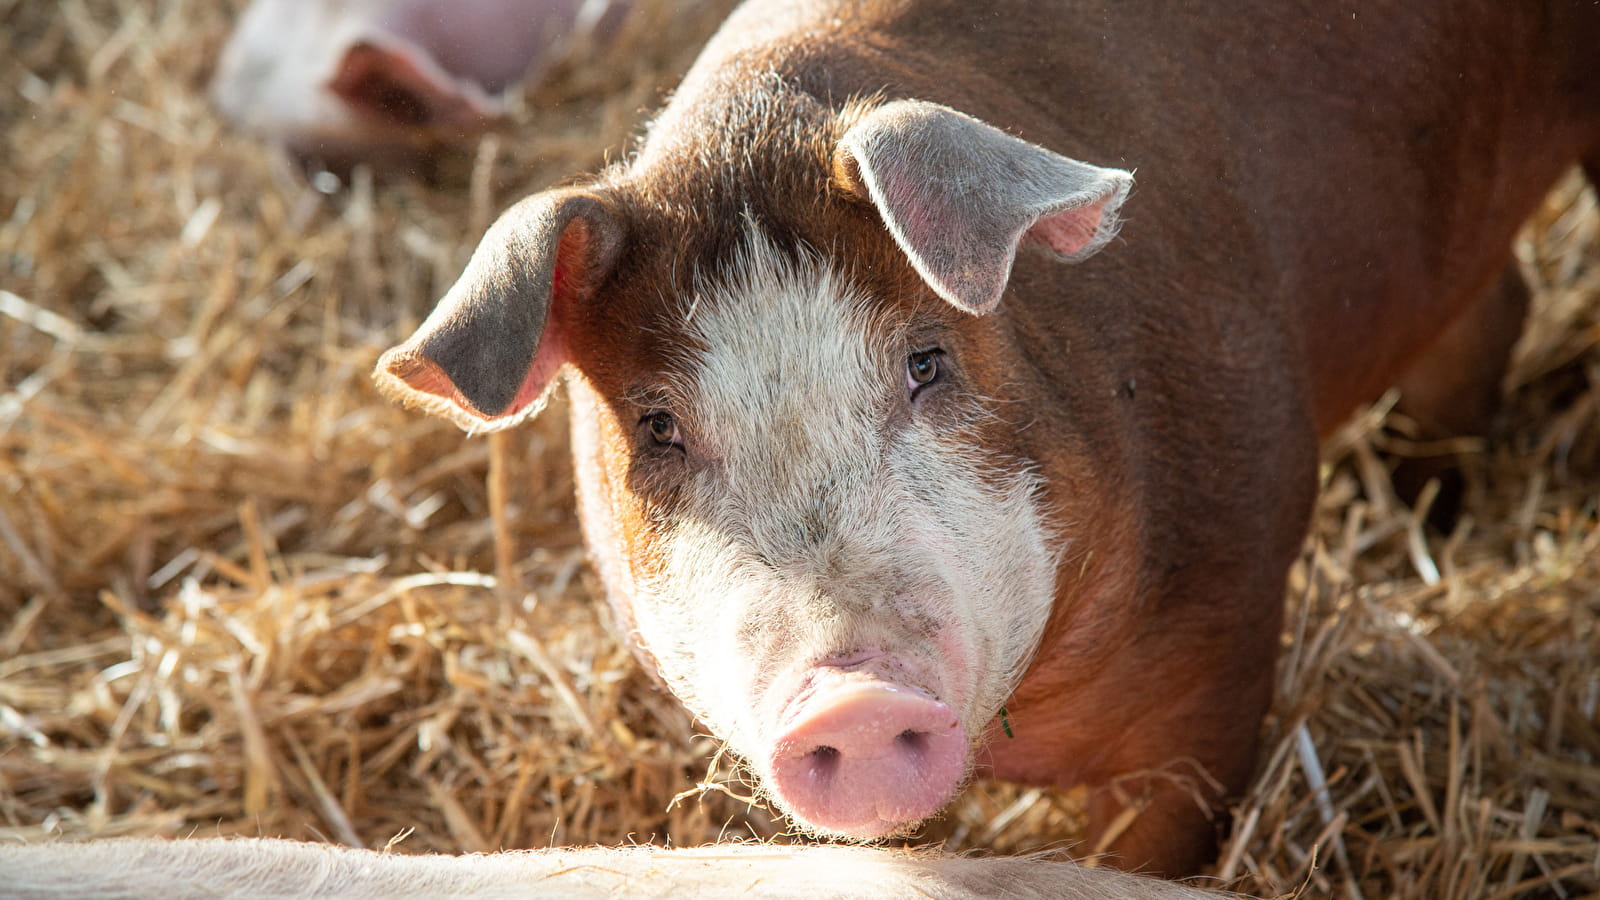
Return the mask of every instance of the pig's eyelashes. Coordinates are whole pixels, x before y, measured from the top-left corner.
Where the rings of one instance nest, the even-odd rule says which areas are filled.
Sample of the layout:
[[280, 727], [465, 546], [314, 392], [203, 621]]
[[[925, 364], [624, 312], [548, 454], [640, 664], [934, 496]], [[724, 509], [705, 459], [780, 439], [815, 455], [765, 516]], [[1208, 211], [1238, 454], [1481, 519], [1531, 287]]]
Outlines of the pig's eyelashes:
[[913, 399], [925, 389], [941, 380], [943, 372], [943, 364], [944, 350], [935, 347], [914, 352], [908, 356], [906, 366], [906, 388]]
[[645, 413], [640, 420], [641, 427], [655, 444], [665, 447], [674, 447], [681, 451], [684, 447], [681, 433], [675, 418], [671, 413], [661, 410], [652, 410]]

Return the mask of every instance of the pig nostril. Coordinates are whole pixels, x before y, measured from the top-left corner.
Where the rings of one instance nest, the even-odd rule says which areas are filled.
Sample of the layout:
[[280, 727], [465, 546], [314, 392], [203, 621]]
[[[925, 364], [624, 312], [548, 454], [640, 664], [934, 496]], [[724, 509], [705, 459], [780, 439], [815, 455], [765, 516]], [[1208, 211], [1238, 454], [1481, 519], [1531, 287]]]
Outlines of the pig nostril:
[[968, 750], [965, 735], [951, 707], [922, 690], [869, 675], [836, 672], [819, 675], [814, 690], [799, 697], [784, 717], [786, 730], [771, 746], [771, 786], [775, 799], [802, 824], [826, 834], [866, 839], [885, 836], [931, 815], [949, 799], [961, 782]]
[[927, 741], [929, 737], [928, 733], [908, 728], [896, 736], [895, 740], [897, 744], [906, 749], [915, 752], [920, 752], [926, 749]]
[[831, 776], [838, 769], [841, 753], [834, 747], [824, 745], [817, 747], [807, 754], [807, 758], [810, 762], [811, 772], [814, 777], [823, 778]]

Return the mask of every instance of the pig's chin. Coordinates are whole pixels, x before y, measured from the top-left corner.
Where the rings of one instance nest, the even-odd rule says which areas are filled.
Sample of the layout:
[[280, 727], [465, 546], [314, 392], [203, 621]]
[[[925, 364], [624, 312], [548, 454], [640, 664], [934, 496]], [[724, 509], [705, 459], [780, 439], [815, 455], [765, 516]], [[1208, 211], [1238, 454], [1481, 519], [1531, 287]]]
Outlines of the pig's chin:
[[962, 786], [969, 768], [970, 740], [955, 709], [920, 687], [866, 670], [821, 666], [806, 675], [803, 688], [781, 715], [778, 729], [759, 764], [770, 795], [798, 824], [822, 836], [868, 840], [898, 835], [942, 809]]

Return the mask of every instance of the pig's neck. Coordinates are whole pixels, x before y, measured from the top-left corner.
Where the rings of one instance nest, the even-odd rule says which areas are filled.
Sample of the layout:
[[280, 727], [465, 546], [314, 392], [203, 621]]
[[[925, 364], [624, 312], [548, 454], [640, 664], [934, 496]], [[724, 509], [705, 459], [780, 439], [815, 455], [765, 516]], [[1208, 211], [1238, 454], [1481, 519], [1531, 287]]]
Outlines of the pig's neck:
[[1106, 748], [1115, 743], [1127, 725], [1128, 698], [1121, 683], [1111, 674], [1118, 658], [1137, 645], [1139, 616], [1126, 614], [1133, 598], [1139, 594], [1135, 567], [1130, 560], [1112, 558], [1104, 548], [1135, 545], [1130, 541], [1096, 541], [1102, 559], [1091, 556], [1063, 565], [1056, 606], [1031, 665], [1004, 708], [1003, 721], [994, 721], [980, 766], [986, 762], [994, 777], [1025, 783], [1069, 787], [1092, 777], [1102, 764]]

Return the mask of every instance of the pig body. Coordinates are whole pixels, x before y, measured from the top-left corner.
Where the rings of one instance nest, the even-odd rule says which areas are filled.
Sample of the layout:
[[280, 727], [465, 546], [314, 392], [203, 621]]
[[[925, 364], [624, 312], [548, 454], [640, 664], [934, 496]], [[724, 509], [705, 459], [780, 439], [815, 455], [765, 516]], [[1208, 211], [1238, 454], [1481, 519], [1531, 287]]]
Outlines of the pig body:
[[12, 898], [214, 898], [218, 897], [463, 898], [506, 900], [513, 898], [718, 897], [754, 896], [803, 900], [922, 897], [962, 900], [1000, 896], [1046, 900], [1199, 900], [1227, 896], [1201, 889], [1050, 860], [953, 858], [861, 848], [733, 845], [673, 850], [652, 847], [567, 849], [458, 856], [385, 853], [279, 840], [119, 840], [0, 847], [1, 895]]
[[1191, 15], [1140, 2], [749, 2], [724, 25], [631, 157], [584, 184], [526, 198], [491, 228], [456, 285], [414, 336], [380, 360], [377, 380], [389, 394], [478, 431], [506, 427], [534, 414], [558, 378], [569, 384], [581, 519], [617, 619], [645, 665], [747, 760], [775, 803], [816, 832], [867, 839], [900, 832], [939, 810], [972, 772], [1036, 784], [1091, 784], [1090, 843], [1128, 866], [1184, 875], [1213, 852], [1218, 805], [1247, 782], [1271, 685], [1286, 570], [1299, 548], [1313, 497], [1318, 438], [1397, 379], [1432, 386], [1433, 403], [1446, 408], [1504, 363], [1502, 347], [1470, 372], [1430, 363], [1483, 339], [1513, 233], [1557, 176], [1600, 148], [1599, 8], [1576, 3], [1374, 2], [1357, 9], [1234, 0]]
[[246, 9], [222, 54], [211, 92], [221, 110], [242, 127], [280, 142], [302, 156], [339, 163], [411, 156], [477, 135], [504, 112], [504, 93], [525, 79], [534, 80], [572, 48], [616, 27], [627, 0], [256, 0]]

